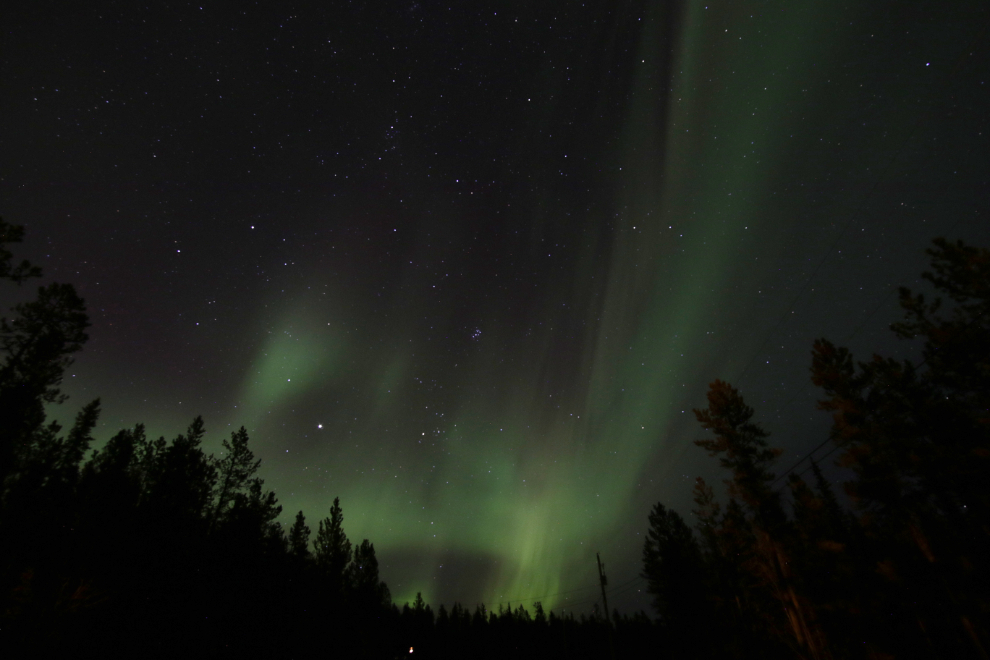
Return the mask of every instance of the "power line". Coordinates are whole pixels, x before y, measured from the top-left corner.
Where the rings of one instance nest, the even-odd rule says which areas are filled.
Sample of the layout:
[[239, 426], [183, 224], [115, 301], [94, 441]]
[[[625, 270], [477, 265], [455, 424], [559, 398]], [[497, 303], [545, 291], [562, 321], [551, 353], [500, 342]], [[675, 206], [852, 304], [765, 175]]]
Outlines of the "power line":
[[782, 473], [771, 483], [771, 487], [786, 476], [803, 462], [811, 457], [816, 451], [832, 440], [831, 438], [827, 438], [795, 463], [787, 470]]
[[[832, 439], [828, 438], [822, 442], [802, 457], [789, 468], [782, 473], [771, 483], [771, 487], [786, 476], [806, 460], [810, 459], [816, 452]], [[844, 341], [848, 341], [854, 337], [862, 328], [866, 323], [889, 299], [891, 295], [899, 290], [899, 288], [893, 288], [870, 313]], [[964, 219], [960, 217], [947, 232], [951, 234], [962, 221]], [[818, 460], [822, 460], [832, 454], [839, 447], [837, 446], [824, 455]], [[785, 408], [801, 395], [796, 395], [783, 405]], [[914, 368], [920, 368], [926, 363], [927, 359], [926, 357]], [[797, 475], [800, 476], [807, 472], [808, 468]]]
[[[818, 460], [823, 460], [825, 459], [840, 448], [838, 445], [836, 445]], [[800, 477], [804, 475], [807, 471], [811, 469], [811, 465], [800, 472], [797, 476]]]

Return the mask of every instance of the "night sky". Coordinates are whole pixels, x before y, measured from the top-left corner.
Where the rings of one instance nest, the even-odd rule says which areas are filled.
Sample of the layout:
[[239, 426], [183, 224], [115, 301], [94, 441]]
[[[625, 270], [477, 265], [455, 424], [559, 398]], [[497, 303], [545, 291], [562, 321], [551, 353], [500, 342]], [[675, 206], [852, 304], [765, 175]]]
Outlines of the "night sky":
[[722, 479], [715, 463], [690, 441], [703, 435], [691, 413], [715, 377], [737, 385], [784, 453], [783, 470], [827, 437], [829, 418], [816, 410], [808, 373], [812, 340], [825, 335], [865, 358], [873, 351], [909, 357], [917, 347], [895, 341], [886, 327], [898, 317], [896, 285], [923, 288], [924, 250], [935, 235], [990, 246], [990, 6], [983, 0], [920, 2], [763, 1], [406, 2], [241, 3], [241, 7], [155, 3], [15, 3], [0, 12], [0, 215], [29, 231], [21, 254], [42, 266], [47, 278], [74, 283], [89, 304], [92, 338], [65, 379], [70, 402], [54, 413], [64, 421], [97, 395], [104, 403], [99, 439], [142, 421], [153, 435], [176, 436], [199, 413], [207, 420], [207, 451], [243, 424], [288, 523], [303, 508], [313, 529], [339, 495], [351, 540], [372, 539], [394, 598], [400, 605], [421, 591], [429, 603], [523, 603], [588, 612], [598, 596], [594, 552], [601, 551], [612, 590], [610, 605], [625, 611], [649, 607], [638, 572], [649, 508], [660, 500], [689, 517], [693, 478]]

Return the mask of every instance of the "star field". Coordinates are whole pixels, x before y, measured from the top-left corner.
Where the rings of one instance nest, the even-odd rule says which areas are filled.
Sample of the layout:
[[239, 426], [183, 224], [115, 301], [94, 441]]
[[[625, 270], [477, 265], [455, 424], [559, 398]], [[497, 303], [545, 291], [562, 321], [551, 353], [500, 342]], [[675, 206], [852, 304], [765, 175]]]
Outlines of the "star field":
[[990, 76], [986, 3], [964, 0], [951, 3], [720, 2], [422, 3], [261, 3], [234, 9], [192, 4], [138, 6], [111, 2], [74, 9], [28, 5], [1, 11], [0, 214], [29, 231], [23, 252], [51, 278], [76, 284], [90, 308], [92, 338], [72, 369], [63, 420], [96, 395], [103, 398], [102, 436], [143, 421], [151, 434], [173, 436], [202, 413], [212, 444], [243, 424], [289, 522], [300, 508], [315, 522], [339, 495], [349, 538], [373, 540], [395, 601], [519, 603], [587, 611], [596, 596], [595, 551], [608, 562], [612, 605], [625, 611], [649, 607], [637, 574], [647, 513], [658, 499], [688, 515], [690, 483], [698, 474], [719, 483], [718, 468], [690, 443], [701, 434], [691, 412], [715, 377], [737, 384], [791, 464], [826, 437], [828, 419], [816, 411], [808, 371], [811, 342], [826, 335], [857, 353], [911, 354], [885, 329], [896, 317], [896, 286], [917, 286], [930, 239], [942, 235], [988, 246]]

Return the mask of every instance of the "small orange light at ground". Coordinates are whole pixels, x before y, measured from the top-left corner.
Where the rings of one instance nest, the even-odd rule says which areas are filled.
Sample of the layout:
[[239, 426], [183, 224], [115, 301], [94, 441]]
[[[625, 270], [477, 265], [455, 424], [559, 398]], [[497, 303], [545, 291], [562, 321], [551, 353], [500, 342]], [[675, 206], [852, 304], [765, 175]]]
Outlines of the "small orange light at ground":
[[410, 647], [409, 649], [409, 653], [412, 654], [414, 651], [413, 647]]

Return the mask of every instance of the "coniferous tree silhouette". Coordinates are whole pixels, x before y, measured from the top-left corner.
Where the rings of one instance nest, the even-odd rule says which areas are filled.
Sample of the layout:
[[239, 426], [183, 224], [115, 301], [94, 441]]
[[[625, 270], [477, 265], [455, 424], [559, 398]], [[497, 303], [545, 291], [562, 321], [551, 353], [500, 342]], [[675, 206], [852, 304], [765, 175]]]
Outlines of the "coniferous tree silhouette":
[[[142, 424], [119, 432], [97, 450], [89, 451], [100, 410], [99, 399], [83, 407], [66, 433], [57, 422], [46, 422], [46, 405], [65, 402], [60, 386], [66, 368], [86, 340], [87, 319], [83, 303], [69, 284], [42, 286], [35, 300], [15, 307], [15, 316], [0, 323], [0, 628], [0, 653], [36, 657], [75, 654], [127, 656], [300, 655], [317, 649], [305, 636], [293, 635], [285, 643], [265, 632], [273, 626], [296, 631], [333, 620], [339, 647], [365, 648], [360, 657], [384, 657], [390, 643], [385, 631], [389, 590], [379, 578], [374, 546], [367, 540], [357, 549], [353, 590], [339, 583], [350, 555], [337, 500], [325, 527], [337, 550], [327, 554], [338, 578], [327, 599], [327, 580], [313, 579], [307, 547], [309, 532], [301, 511], [289, 540], [276, 520], [281, 511], [274, 493], [266, 490], [243, 427], [224, 441], [220, 457], [204, 454], [205, 425], [200, 417], [173, 440], [147, 438]], [[9, 246], [22, 240], [23, 229], [0, 221], [0, 278], [19, 283], [42, 273], [26, 261], [15, 265]], [[369, 598], [348, 615], [341, 602], [367, 592]], [[366, 623], [354, 626], [359, 613]]]
[[[0, 369], [0, 484], [14, 470], [19, 454], [31, 444], [34, 434], [40, 432], [45, 419], [44, 405], [65, 402], [60, 387], [65, 369], [72, 363], [72, 354], [80, 350], [87, 339], [85, 330], [89, 325], [84, 303], [71, 285], [54, 283], [39, 288], [35, 300], [17, 305], [13, 319], [0, 318], [0, 354], [4, 355]], [[0, 275], [19, 284], [27, 277], [40, 276], [40, 271], [26, 262], [14, 267], [10, 266], [9, 252], [4, 248], [0, 255]], [[0, 219], [0, 244], [19, 241], [23, 233], [22, 228], [9, 226]]]
[[41, 277], [42, 273], [40, 267], [32, 265], [28, 260], [23, 260], [15, 266], [13, 254], [7, 245], [23, 242], [25, 231], [23, 226], [10, 224], [0, 217], [0, 280], [6, 279], [18, 284], [22, 283], [28, 279]]
[[213, 462], [217, 473], [213, 509], [211, 515], [211, 524], [216, 525], [233, 507], [239, 496], [243, 497], [249, 491], [253, 481], [258, 479], [254, 476], [260, 466], [261, 461], [254, 459], [253, 453], [248, 446], [248, 435], [245, 428], [241, 427], [238, 431], [232, 432], [230, 440], [223, 440], [222, 445], [223, 449], [222, 458]]
[[334, 594], [340, 594], [344, 586], [345, 571], [351, 559], [351, 543], [347, 538], [342, 526], [343, 522], [343, 515], [339, 502], [339, 498], [335, 498], [331, 510], [331, 515], [320, 522], [316, 538], [313, 543], [314, 547], [314, 556], [317, 567], [327, 579]]
[[305, 517], [301, 509], [297, 514], [293, 525], [289, 534], [289, 549], [297, 558], [306, 559], [310, 557], [309, 547], [309, 539], [311, 532], [310, 528], [305, 524]]
[[149, 514], [169, 523], [188, 533], [205, 528], [207, 508], [216, 484], [216, 468], [202, 452], [201, 445], [206, 429], [202, 417], [197, 416], [189, 426], [186, 433], [178, 435], [169, 443], [165, 443], [163, 438], [146, 446], [146, 450], [142, 460], [145, 469], [146, 489], [142, 504]]
[[[990, 255], [990, 251], [937, 238], [929, 252], [933, 269], [922, 277], [956, 304], [949, 316], [942, 313], [943, 298], [929, 300], [902, 287], [899, 300], [906, 317], [891, 327], [899, 338], [923, 341], [921, 363], [875, 356], [868, 362], [855, 362], [850, 351], [821, 338], [813, 348], [812, 379], [827, 395], [819, 407], [833, 414], [832, 440], [844, 451], [839, 462], [854, 473], [845, 490], [857, 507], [872, 570], [886, 578], [873, 592], [885, 594], [886, 606], [905, 630], [883, 642], [889, 649], [911, 647], [915, 639], [935, 652], [986, 657], [990, 643], [985, 612], [990, 608], [990, 573], [987, 560], [990, 550], [990, 415]], [[863, 594], [858, 610], [877, 596]]]
[[680, 639], [694, 641], [698, 631], [696, 626], [709, 618], [706, 605], [708, 601], [700, 547], [691, 530], [678, 513], [657, 502], [649, 516], [649, 526], [643, 549], [643, 576], [647, 581], [647, 590], [653, 597], [654, 606], [665, 626]]
[[[772, 640], [786, 641], [805, 657], [902, 657], [929, 656], [986, 658], [990, 541], [990, 497], [986, 485], [990, 472], [990, 298], [990, 251], [937, 239], [930, 251], [932, 270], [923, 277], [956, 304], [949, 315], [942, 313], [941, 302], [901, 289], [905, 320], [891, 327], [900, 338], [924, 340], [921, 363], [877, 357], [857, 364], [848, 350], [819, 339], [812, 350], [812, 380], [827, 394], [819, 407], [834, 414], [831, 438], [843, 452], [839, 462], [853, 473], [845, 488], [859, 515], [844, 510], [816, 461], [811, 461], [813, 485], [792, 474], [786, 484], [793, 515], [788, 515], [771, 473], [775, 454], [737, 390], [717, 380], [710, 386], [708, 409], [694, 413], [716, 438], [697, 442], [731, 472], [724, 513], [710, 488], [699, 478], [694, 490], [703, 569], [718, 628], [723, 629], [722, 655], [741, 657], [780, 654]], [[646, 551], [644, 567], [654, 558]]]
[[730, 497], [738, 497], [747, 508], [755, 541], [755, 554], [750, 569], [780, 604], [777, 616], [782, 615], [794, 646], [815, 659], [826, 659], [831, 657], [824, 631], [818, 620], [814, 604], [801, 593], [788, 550], [790, 526], [778, 492], [772, 488], [774, 477], [771, 466], [782, 450], [770, 448], [766, 441], [767, 433], [757, 424], [751, 421], [754, 411], [746, 404], [737, 389], [717, 379], [711, 383], [708, 394], [708, 408], [693, 411], [702, 427], [715, 435], [714, 439], [695, 440], [695, 444], [719, 458], [720, 465], [731, 472], [732, 478], [726, 481]]
[[380, 580], [378, 562], [373, 544], [366, 538], [362, 543], [354, 548], [353, 559], [347, 571], [347, 582], [350, 594], [355, 606], [364, 609], [370, 609], [390, 606], [391, 598], [389, 590], [386, 584]]

